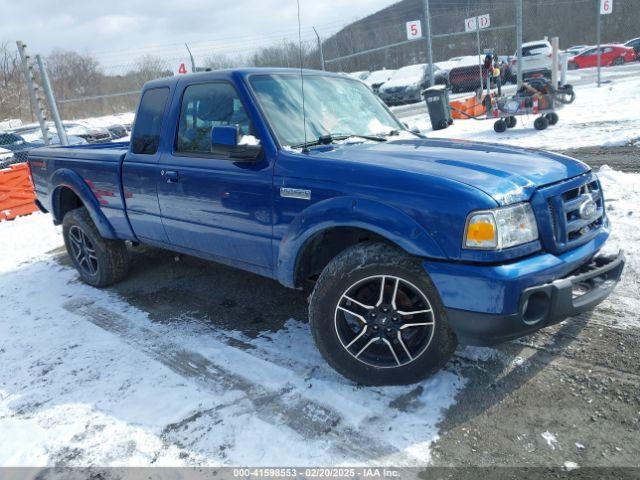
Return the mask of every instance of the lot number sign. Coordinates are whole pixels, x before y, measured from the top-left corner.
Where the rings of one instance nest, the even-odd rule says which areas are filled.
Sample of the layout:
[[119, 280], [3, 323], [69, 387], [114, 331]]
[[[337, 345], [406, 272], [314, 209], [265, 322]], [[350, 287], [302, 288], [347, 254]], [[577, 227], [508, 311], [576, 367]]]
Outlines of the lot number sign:
[[413, 20], [415, 21], [410, 21], [406, 23], [407, 40], [410, 40], [422, 37], [422, 26], [420, 20]]
[[613, 1], [615, 0], [601, 0], [600, 9], [600, 14], [603, 15], [607, 14], [611, 14], [613, 10]]
[[490, 17], [489, 13], [484, 15], [481, 15], [477, 17], [472, 17], [465, 20], [465, 32], [476, 31], [478, 28], [478, 24], [480, 29], [482, 29], [490, 27]]

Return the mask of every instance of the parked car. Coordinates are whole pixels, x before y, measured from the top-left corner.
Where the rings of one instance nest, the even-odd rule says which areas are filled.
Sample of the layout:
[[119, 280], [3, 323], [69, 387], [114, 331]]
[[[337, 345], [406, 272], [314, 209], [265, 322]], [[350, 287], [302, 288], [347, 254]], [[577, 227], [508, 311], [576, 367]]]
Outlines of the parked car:
[[[428, 68], [428, 64], [418, 64], [403, 67], [395, 71], [391, 78], [380, 87], [379, 92], [380, 98], [389, 106], [420, 102], [422, 99], [422, 91], [430, 85]], [[438, 66], [434, 65], [434, 72], [438, 70]]]
[[640, 37], [628, 41], [624, 44], [626, 47], [630, 47], [633, 48], [636, 54], [636, 59], [640, 61]]
[[111, 141], [111, 135], [108, 129], [99, 127], [88, 126], [80, 123], [72, 122], [63, 122], [63, 126], [67, 134], [83, 138], [89, 143], [102, 143]]
[[0, 169], [6, 168], [8, 166], [13, 163], [16, 163], [12, 160], [14, 160], [13, 152], [9, 150], [0, 147]]
[[[8, 132], [0, 132], [0, 149], [12, 152], [12, 157], [13, 163], [26, 162], [27, 160], [27, 153], [30, 148], [34, 148], [24, 138], [14, 133]], [[6, 164], [7, 159], [3, 160]]]
[[[550, 77], [552, 65], [552, 47], [549, 41], [545, 40], [537, 41], [522, 43], [522, 69], [523, 73], [540, 73]], [[509, 75], [512, 79], [517, 77], [518, 61], [516, 52], [511, 60]]]
[[60, 224], [68, 253], [83, 282], [103, 288], [126, 277], [128, 262], [127, 241], [148, 244], [224, 263], [274, 279], [288, 287], [310, 290], [309, 326], [321, 354], [340, 373], [360, 384], [403, 384], [415, 382], [437, 371], [452, 355], [458, 343], [489, 345], [522, 336], [593, 308], [611, 294], [624, 268], [624, 254], [598, 255], [610, 234], [601, 183], [585, 163], [551, 152], [459, 140], [431, 139], [409, 131], [362, 82], [337, 74], [306, 70], [304, 81], [305, 105], [303, 120], [300, 69], [232, 69], [159, 79], [144, 85], [132, 140], [127, 146], [117, 144], [35, 149], [28, 155], [38, 206]]
[[[42, 129], [38, 126], [36, 127], [32, 126], [22, 127], [18, 130], [20, 132], [19, 136], [26, 142], [29, 148], [43, 146], [44, 142], [42, 135]], [[60, 141], [55, 129], [51, 126], [49, 130], [49, 145], [59, 145]], [[71, 135], [67, 135], [69, 145], [80, 145], [89, 143], [85, 139]], [[12, 133], [16, 134], [15, 131]]]
[[106, 127], [110, 135], [112, 140], [115, 140], [123, 138], [127, 136], [128, 134], [127, 130], [124, 125], [117, 124], [113, 124]]
[[596, 47], [590, 48], [574, 56], [569, 59], [569, 68], [575, 70], [575, 69], [597, 67], [598, 51], [601, 51], [601, 66], [617, 66], [625, 64], [627, 62], [631, 62], [636, 60], [636, 55], [635, 50], [631, 47], [627, 47], [623, 45], [613, 44], [609, 45], [601, 45], [599, 49]]
[[371, 72], [367, 70], [368, 71], [360, 71], [352, 72], [347, 75], [349, 75], [357, 79], [362, 80], [366, 80], [368, 76], [369, 76]]
[[[67, 135], [68, 144], [72, 146], [75, 145], [85, 145], [89, 143], [83, 138], [71, 135]], [[52, 146], [61, 145], [61, 143], [58, 135], [54, 133], [50, 133], [49, 138], [49, 145]], [[40, 137], [31, 141], [30, 144], [34, 147], [39, 147], [44, 146], [44, 141], [40, 134]]]
[[371, 72], [371, 73], [363, 82], [371, 88], [373, 92], [377, 94], [381, 86], [390, 79], [393, 74], [394, 74], [395, 70], [390, 70], [384, 69]]
[[590, 45], [577, 45], [567, 48], [565, 51], [570, 57], [578, 54], [590, 47]]

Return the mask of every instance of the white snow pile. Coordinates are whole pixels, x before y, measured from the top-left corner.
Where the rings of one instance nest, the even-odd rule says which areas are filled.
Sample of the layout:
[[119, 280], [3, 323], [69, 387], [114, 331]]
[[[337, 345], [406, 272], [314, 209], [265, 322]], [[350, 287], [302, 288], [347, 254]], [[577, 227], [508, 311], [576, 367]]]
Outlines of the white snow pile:
[[640, 137], [640, 78], [618, 79], [615, 83], [603, 85], [600, 89], [595, 86], [576, 86], [576, 102], [558, 110], [560, 120], [558, 124], [543, 131], [535, 130], [533, 124], [536, 116], [517, 116], [518, 126], [500, 134], [493, 132], [494, 120], [455, 120], [452, 126], [444, 130], [432, 131], [430, 120], [426, 114], [403, 118], [412, 128], [416, 127], [432, 138], [453, 138], [500, 143], [535, 148], [543, 148], [559, 150], [593, 146], [619, 146], [637, 142]]
[[447, 369], [416, 386], [384, 388], [364, 388], [355, 386], [330, 369], [317, 353], [306, 324], [291, 319], [282, 331], [265, 333], [254, 340], [236, 332], [220, 331], [188, 318], [170, 325], [153, 323], [146, 313], [126, 303], [115, 294], [79, 283], [75, 270], [57, 263], [51, 250], [63, 244], [59, 228], [52, 226], [50, 217], [39, 213], [0, 224], [0, 302], [3, 306], [0, 329], [0, 466], [57, 466], [304, 465], [424, 465], [430, 462], [430, 446], [438, 437], [437, 425], [465, 381]]

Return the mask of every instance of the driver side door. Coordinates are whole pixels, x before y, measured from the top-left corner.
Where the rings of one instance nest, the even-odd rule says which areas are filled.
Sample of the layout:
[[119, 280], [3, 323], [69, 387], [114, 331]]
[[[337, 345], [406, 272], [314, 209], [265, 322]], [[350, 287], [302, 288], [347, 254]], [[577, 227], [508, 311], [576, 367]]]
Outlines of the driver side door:
[[262, 273], [270, 272], [272, 266], [272, 166], [264, 152], [253, 162], [238, 162], [211, 151], [211, 129], [216, 126], [239, 126], [242, 141], [251, 143], [260, 142], [234, 85], [226, 80], [187, 85], [182, 95], [173, 148], [160, 159], [161, 174], [158, 186], [158, 195], [163, 223], [170, 243], [194, 254]]

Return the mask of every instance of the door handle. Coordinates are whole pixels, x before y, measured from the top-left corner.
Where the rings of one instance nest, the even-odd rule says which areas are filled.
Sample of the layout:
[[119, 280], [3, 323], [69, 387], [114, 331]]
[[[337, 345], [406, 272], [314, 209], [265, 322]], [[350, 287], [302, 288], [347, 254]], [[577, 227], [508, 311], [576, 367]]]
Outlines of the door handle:
[[177, 183], [179, 180], [179, 175], [177, 171], [169, 170], [163, 170], [161, 173], [162, 175], [165, 179], [166, 183]]

